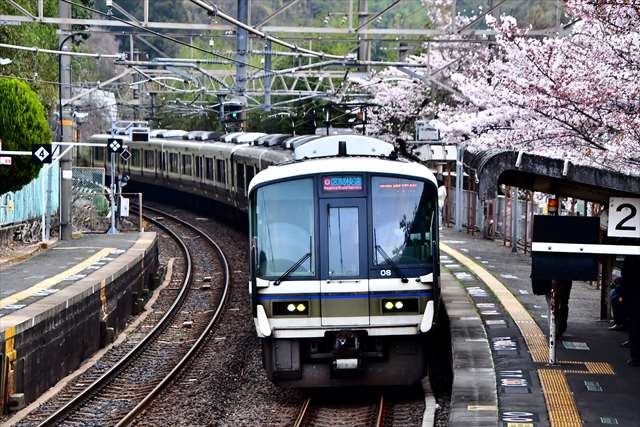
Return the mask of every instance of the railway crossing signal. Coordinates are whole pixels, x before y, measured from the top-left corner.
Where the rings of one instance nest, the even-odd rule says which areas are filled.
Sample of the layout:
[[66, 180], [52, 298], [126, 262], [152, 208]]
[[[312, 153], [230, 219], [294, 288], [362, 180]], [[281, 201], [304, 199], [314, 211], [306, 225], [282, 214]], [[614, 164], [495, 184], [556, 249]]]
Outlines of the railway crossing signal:
[[124, 151], [124, 147], [123, 140], [118, 138], [109, 138], [107, 141], [107, 147], [109, 151], [110, 152], [115, 154], [116, 153], [121, 153]]
[[35, 163], [48, 163], [48, 164], [52, 163], [52, 152], [51, 144], [32, 144], [32, 161]]

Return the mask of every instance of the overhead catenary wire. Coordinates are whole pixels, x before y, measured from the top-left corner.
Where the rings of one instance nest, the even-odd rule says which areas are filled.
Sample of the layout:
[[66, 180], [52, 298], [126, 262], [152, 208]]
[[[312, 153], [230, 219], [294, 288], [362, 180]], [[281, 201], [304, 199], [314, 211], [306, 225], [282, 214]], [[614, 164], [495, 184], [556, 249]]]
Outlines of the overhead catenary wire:
[[118, 21], [140, 30], [183, 46], [188, 47], [201, 52], [212, 55], [225, 60], [259, 70], [264, 71], [264, 68], [223, 55], [211, 50], [182, 41], [174, 37], [169, 36], [137, 24], [99, 10], [70, 0], [60, 0], [66, 3], [92, 12]]
[[204, 1], [200, 0], [189, 0], [193, 3], [208, 11], [210, 15], [219, 17], [224, 20], [253, 34], [265, 40], [269, 40], [273, 43], [283, 46], [296, 52], [305, 53], [321, 58], [338, 59], [347, 59], [346, 56], [335, 55], [304, 48], [269, 35], [268, 34], [242, 22], [223, 12], [216, 7], [211, 5]]

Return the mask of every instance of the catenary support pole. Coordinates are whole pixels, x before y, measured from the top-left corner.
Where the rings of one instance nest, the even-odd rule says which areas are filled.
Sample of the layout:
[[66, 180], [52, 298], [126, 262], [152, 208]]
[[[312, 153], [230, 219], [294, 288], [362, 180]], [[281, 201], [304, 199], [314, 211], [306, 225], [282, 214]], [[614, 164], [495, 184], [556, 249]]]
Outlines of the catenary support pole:
[[[72, 153], [68, 152], [60, 161], [61, 176], [60, 183], [60, 240], [71, 240], [72, 236]], [[70, 57], [65, 55], [59, 55], [60, 89], [61, 104], [63, 99], [68, 99], [71, 97], [70, 76]], [[66, 108], [60, 108], [60, 131], [61, 142], [71, 141], [72, 135], [71, 116]], [[61, 0], [59, 3], [59, 13], [61, 17], [70, 18], [70, 5]], [[65, 50], [64, 42], [69, 39], [65, 34], [60, 34], [60, 41], [63, 45], [59, 50]], [[61, 30], [69, 30], [68, 25], [61, 25]]]
[[[247, 64], [248, 38], [248, 34], [247, 30], [239, 26], [236, 29], [236, 58], [238, 62], [236, 64], [236, 94], [240, 99], [242, 105], [246, 105], [245, 94], [246, 89], [247, 73], [246, 62]], [[248, 0], [237, 0], [237, 20], [244, 24], [248, 24], [249, 7]], [[240, 113], [240, 123], [244, 123], [246, 116], [244, 109]]]
[[264, 89], [264, 111], [271, 111], [271, 92], [272, 76], [270, 73], [272, 69], [272, 43], [269, 39], [265, 43], [265, 76], [263, 81]]

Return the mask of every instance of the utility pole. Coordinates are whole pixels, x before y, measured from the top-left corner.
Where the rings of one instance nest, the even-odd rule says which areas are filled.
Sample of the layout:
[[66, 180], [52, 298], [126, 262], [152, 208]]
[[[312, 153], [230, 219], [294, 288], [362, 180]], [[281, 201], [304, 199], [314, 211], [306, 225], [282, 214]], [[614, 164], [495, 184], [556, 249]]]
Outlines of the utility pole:
[[[63, 156], [60, 162], [61, 174], [61, 179], [60, 220], [60, 240], [71, 240], [72, 236], [72, 151], [71, 150]], [[61, 87], [60, 91], [61, 101], [60, 116], [61, 142], [68, 142], [72, 140], [72, 135], [71, 116], [68, 111], [70, 106], [62, 107], [62, 99], [71, 99], [70, 74], [70, 57], [66, 55], [61, 55], [60, 60], [60, 83]], [[59, 15], [63, 18], [71, 18], [70, 5], [63, 1], [59, 1]], [[65, 49], [64, 42], [67, 38], [64, 34], [60, 34], [59, 40], [62, 45], [60, 50]], [[61, 30], [70, 30], [69, 25], [60, 25]]]
[[519, 223], [518, 219], [519, 215], [518, 196], [518, 191], [517, 187], [513, 187], [511, 191], [512, 207], [512, 234], [511, 238], [512, 242], [511, 253], [517, 253], [517, 247], [518, 227]]
[[[364, 27], [359, 30], [357, 35], [358, 45], [358, 60], [364, 61], [368, 61], [370, 58], [370, 49], [368, 40], [364, 40], [367, 36], [367, 29], [368, 28]], [[362, 25], [367, 21], [368, 17], [368, 0], [358, 0], [358, 26]], [[365, 65], [360, 67], [360, 71], [367, 72], [369, 67]]]
[[[111, 225], [106, 234], [119, 234], [116, 223], [117, 208], [116, 207], [116, 174], [115, 176], [116, 169], [115, 165], [116, 159], [116, 153], [112, 151], [110, 153], [110, 166], [111, 170], [110, 177], [111, 175], [110, 184], [110, 195], [111, 207], [110, 211], [111, 215]], [[112, 121], [111, 132], [111, 138], [115, 138], [115, 121]]]
[[463, 221], [463, 203], [464, 195], [463, 191], [464, 171], [464, 152], [465, 148], [464, 145], [459, 145], [458, 148], [456, 166], [455, 207], [455, 231], [462, 231]]
[[[247, 62], [248, 36], [248, 31], [237, 26], [236, 31], [236, 60], [239, 61], [236, 65], [236, 81], [235, 92], [244, 107], [246, 104], [245, 97], [247, 72], [245, 63]], [[237, 0], [237, 20], [245, 24], [249, 24], [249, 0]], [[246, 113], [243, 109], [240, 113], [240, 122], [243, 123], [246, 118]]]

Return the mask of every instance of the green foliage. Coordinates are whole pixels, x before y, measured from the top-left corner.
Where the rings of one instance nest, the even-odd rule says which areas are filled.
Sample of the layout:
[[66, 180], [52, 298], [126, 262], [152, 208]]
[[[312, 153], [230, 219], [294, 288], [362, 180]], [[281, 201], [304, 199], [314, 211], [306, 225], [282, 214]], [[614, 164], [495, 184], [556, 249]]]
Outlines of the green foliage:
[[[3, 150], [14, 151], [31, 151], [32, 144], [43, 144], [51, 141], [51, 134], [45, 116], [44, 108], [31, 88], [25, 83], [15, 79], [9, 79], [1, 78], [0, 83], [0, 135]], [[11, 167], [0, 167], [0, 195], [9, 191], [16, 191], [36, 177], [42, 165], [33, 165], [29, 156], [15, 156]]]

